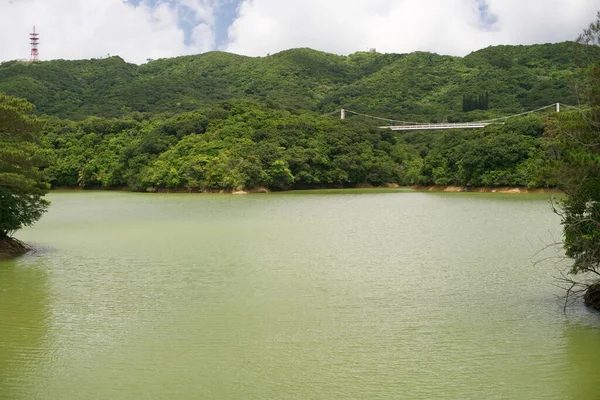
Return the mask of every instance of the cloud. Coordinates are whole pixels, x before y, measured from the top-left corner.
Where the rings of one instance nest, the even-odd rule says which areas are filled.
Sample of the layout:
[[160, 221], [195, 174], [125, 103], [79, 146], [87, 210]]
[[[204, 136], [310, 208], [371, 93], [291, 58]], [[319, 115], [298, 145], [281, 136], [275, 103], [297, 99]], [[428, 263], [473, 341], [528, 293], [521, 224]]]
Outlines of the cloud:
[[573, 40], [582, 29], [594, 19], [598, 4], [595, 0], [328, 0], [245, 0], [240, 4], [238, 17], [228, 30], [228, 41], [222, 48], [228, 51], [250, 55], [263, 55], [294, 47], [310, 47], [340, 54], [347, 54], [373, 47], [383, 52], [431, 51], [445, 54], [462, 55], [474, 50], [496, 44], [527, 44]]
[[[142, 63], [148, 58], [161, 58], [208, 51], [215, 48], [213, 0], [186, 0], [168, 1], [127, 3], [120, 0], [0, 0], [0, 60], [21, 59], [29, 57], [29, 48], [28, 34], [34, 24], [40, 33], [40, 56], [41, 60], [61, 58], [71, 59], [104, 57], [108, 54], [118, 55], [131, 62]], [[187, 19], [189, 27], [186, 31], [181, 23]]]
[[103, 57], [108, 54], [119, 55], [128, 61], [139, 63], [152, 59], [205, 52], [216, 48], [246, 55], [262, 55], [296, 47], [308, 47], [340, 54], [346, 54], [374, 47], [383, 52], [433, 51], [444, 54], [462, 55], [474, 50], [497, 44], [526, 44], [571, 40], [594, 19], [598, 0], [71, 0], [0, 0], [0, 61], [29, 58], [28, 34], [34, 24], [40, 33], [40, 59], [45, 60], [59, 58], [74, 59]]

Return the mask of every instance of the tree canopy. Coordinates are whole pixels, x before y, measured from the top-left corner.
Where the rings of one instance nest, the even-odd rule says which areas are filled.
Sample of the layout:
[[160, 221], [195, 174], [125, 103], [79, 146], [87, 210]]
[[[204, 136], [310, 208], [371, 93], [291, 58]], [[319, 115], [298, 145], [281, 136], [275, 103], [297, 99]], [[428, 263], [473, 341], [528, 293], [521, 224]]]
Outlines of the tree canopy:
[[24, 226], [31, 225], [39, 219], [46, 209], [48, 204], [43, 198], [48, 186], [44, 181], [40, 167], [44, 164], [38, 147], [39, 136], [42, 128], [42, 122], [32, 114], [33, 106], [24, 100], [13, 98], [0, 93], [0, 240], [6, 239], [13, 233]]
[[[591, 285], [587, 285], [586, 303], [600, 310], [600, 62], [596, 61], [585, 69], [585, 85], [580, 88], [579, 95], [588, 107], [579, 113], [557, 117], [554, 122], [557, 140], [555, 151], [558, 156], [559, 183], [564, 188], [566, 196], [562, 202], [560, 212], [564, 229], [564, 245], [567, 256], [573, 260], [571, 273], [595, 277]], [[581, 44], [600, 46], [600, 12], [598, 18], [578, 39]], [[587, 55], [581, 53], [581, 58]]]
[[231, 190], [261, 186], [277, 189], [395, 183], [417, 185], [499, 186], [554, 186], [556, 179], [544, 173], [545, 157], [551, 134], [544, 114], [531, 115], [481, 130], [463, 130], [396, 133], [379, 129], [376, 122], [351, 114], [344, 122], [331, 113], [342, 107], [396, 119], [457, 122], [488, 119], [556, 102], [576, 103], [573, 85], [585, 83], [573, 55], [584, 50], [588, 66], [600, 60], [599, 48], [581, 43], [563, 43], [546, 45], [489, 47], [462, 58], [427, 53], [397, 54], [359, 53], [341, 56], [297, 48], [259, 59], [218, 52], [160, 60], [139, 66], [126, 63], [118, 57], [92, 60], [28, 63], [10, 62], [0, 64], [0, 89], [32, 101], [45, 123], [40, 141], [49, 165], [44, 170], [52, 186], [109, 187], [128, 187], [134, 190], [183, 190], [196, 191]]
[[46, 122], [41, 141], [49, 165], [45, 170], [52, 186], [128, 187], [134, 190], [220, 190], [265, 186], [274, 189], [392, 183], [434, 185], [490, 186], [553, 186], [554, 180], [542, 174], [547, 137], [543, 114], [510, 121], [505, 125], [474, 131], [418, 132], [395, 134], [377, 129], [377, 123], [352, 114], [345, 122], [327, 115], [342, 107], [393, 119], [442, 122], [458, 122], [488, 119], [558, 102], [577, 103], [571, 85], [583, 81], [573, 55], [578, 51], [586, 51], [588, 65], [600, 59], [599, 48], [573, 42], [530, 46], [498, 46], [480, 50], [462, 58], [419, 52], [407, 54], [355, 53], [345, 57], [306, 49], [291, 49], [268, 57], [254, 58], [219, 52], [158, 60], [139, 66], [128, 64], [118, 57], [90, 60], [31, 63], [9, 62], [0, 64], [0, 91], [26, 99], [36, 105], [36, 111]]
[[[481, 113], [463, 113], [463, 98], [487, 94], [486, 98], [466, 103], [465, 111], [476, 109], [489, 110], [488, 116], [529, 110], [557, 102], [575, 105], [577, 98], [572, 89], [572, 82], [581, 80], [573, 56], [583, 45], [569, 42], [565, 43], [524, 46], [497, 46], [480, 50], [461, 58], [422, 52], [407, 54], [387, 54], [358, 52], [345, 57], [304, 48], [288, 50], [266, 57], [248, 57], [219, 52], [157, 60], [139, 66], [127, 63], [119, 57], [74, 61], [58, 60], [36, 63], [11, 61], [0, 64], [0, 92], [26, 99], [35, 105], [38, 113], [79, 120], [92, 116], [115, 118], [130, 116], [134, 113], [180, 113], [202, 109], [227, 100], [248, 100], [280, 106], [290, 110], [304, 110], [323, 114], [345, 108], [386, 118], [422, 121], [443, 121], [449, 118], [469, 120], [480, 117]], [[600, 59], [600, 48], [584, 45], [590, 62]]]
[[68, 121], [55, 118], [48, 119], [42, 140], [44, 150], [49, 160], [48, 177], [53, 186], [110, 187], [128, 187], [134, 190], [182, 190], [197, 191], [232, 190], [264, 186], [275, 190], [295, 188], [355, 186], [359, 184], [381, 185], [387, 183], [414, 185], [513, 186], [539, 187], [551, 184], [543, 173], [548, 138], [545, 134], [544, 115], [534, 115], [482, 130], [463, 130], [396, 133], [354, 118], [340, 121], [339, 117], [325, 116], [303, 111], [292, 112], [282, 108], [251, 101], [228, 101], [203, 110], [168, 117], [158, 116], [140, 120], [91, 118], [81, 121]]

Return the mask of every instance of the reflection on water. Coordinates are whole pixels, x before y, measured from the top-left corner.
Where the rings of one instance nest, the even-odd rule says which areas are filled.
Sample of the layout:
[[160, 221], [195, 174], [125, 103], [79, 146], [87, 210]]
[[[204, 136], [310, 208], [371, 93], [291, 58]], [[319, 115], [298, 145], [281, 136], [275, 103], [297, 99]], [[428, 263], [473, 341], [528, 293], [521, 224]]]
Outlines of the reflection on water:
[[52, 210], [36, 227], [22, 231], [19, 238], [50, 250], [16, 261], [0, 262], [0, 399], [171, 399], [175, 398], [246, 399], [347, 399], [430, 398], [591, 399], [600, 392], [596, 378], [600, 375], [600, 318], [580, 307], [564, 314], [555, 294], [553, 266], [531, 263], [535, 253], [560, 233], [560, 226], [545, 197], [452, 193], [330, 191], [246, 196], [149, 195], [120, 193], [52, 193]]
[[[567, 342], [566, 356], [569, 367], [567, 378], [570, 386], [572, 399], [579, 400], [600, 400], [600, 361], [599, 357], [600, 353], [600, 313], [592, 313], [599, 323], [588, 326], [577, 324], [568, 324], [565, 329], [564, 336]], [[584, 309], [581, 313], [585, 314], [590, 313]]]
[[25, 399], [34, 398], [30, 391], [45, 373], [43, 365], [49, 356], [48, 332], [50, 313], [50, 307], [48, 295], [48, 284], [46, 272], [40, 265], [25, 256], [24, 261], [13, 260], [0, 262], [0, 399]]

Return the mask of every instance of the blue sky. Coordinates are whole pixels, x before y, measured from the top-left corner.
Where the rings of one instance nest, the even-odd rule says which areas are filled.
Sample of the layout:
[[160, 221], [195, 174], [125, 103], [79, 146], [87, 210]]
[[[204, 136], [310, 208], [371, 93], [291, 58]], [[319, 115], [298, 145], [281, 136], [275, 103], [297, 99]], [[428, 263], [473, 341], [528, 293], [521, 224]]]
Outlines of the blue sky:
[[[216, 47], [220, 48], [227, 42], [227, 31], [237, 15], [237, 9], [242, 0], [222, 0], [215, 3], [214, 10], [215, 19], [213, 28], [216, 36]], [[189, 45], [191, 42], [192, 29], [199, 23], [206, 22], [197, 16], [196, 11], [192, 8], [182, 4], [176, 0], [126, 0], [125, 2], [137, 6], [143, 1], [154, 7], [159, 3], [168, 3], [172, 5], [177, 4], [179, 11], [179, 27], [185, 32], [185, 44]]]
[[494, 14], [490, 11], [490, 7], [487, 0], [476, 0], [477, 9], [479, 14], [479, 18], [482, 26], [487, 30], [493, 30], [495, 26], [499, 21], [498, 16]]
[[226, 42], [227, 38], [227, 30], [234, 20], [237, 14], [237, 9], [242, 0], [231, 0], [217, 8], [216, 17], [216, 36], [217, 46], [220, 47]]

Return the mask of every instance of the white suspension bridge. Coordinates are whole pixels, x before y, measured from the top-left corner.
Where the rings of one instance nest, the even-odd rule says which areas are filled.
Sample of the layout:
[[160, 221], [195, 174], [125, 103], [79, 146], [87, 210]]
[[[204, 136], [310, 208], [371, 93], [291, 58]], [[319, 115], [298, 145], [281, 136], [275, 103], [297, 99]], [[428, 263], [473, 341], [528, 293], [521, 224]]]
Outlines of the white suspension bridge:
[[341, 119], [345, 121], [347, 114], [352, 114], [377, 120], [389, 122], [391, 124], [395, 123], [399, 125], [380, 126], [379, 129], [388, 129], [396, 131], [434, 130], [461, 129], [472, 129], [483, 128], [490, 125], [501, 125], [508, 119], [526, 115], [555, 107], [557, 113], [561, 111], [561, 106], [569, 108], [580, 109], [576, 107], [559, 103], [556, 103], [537, 109], [504, 117], [481, 121], [464, 123], [433, 123], [413, 122], [389, 119], [369, 115], [360, 113], [346, 109], [341, 109]]

